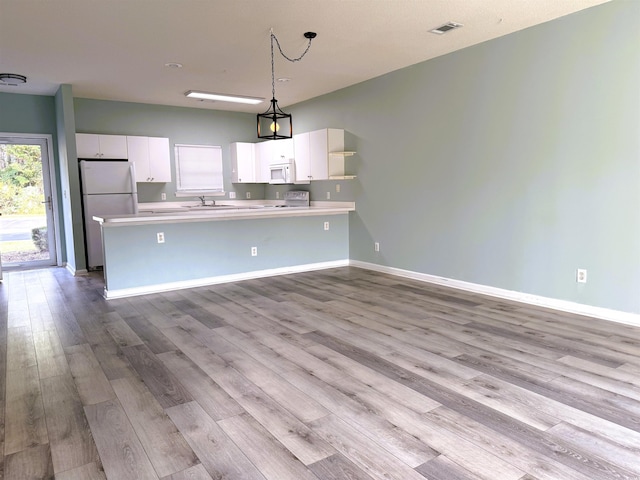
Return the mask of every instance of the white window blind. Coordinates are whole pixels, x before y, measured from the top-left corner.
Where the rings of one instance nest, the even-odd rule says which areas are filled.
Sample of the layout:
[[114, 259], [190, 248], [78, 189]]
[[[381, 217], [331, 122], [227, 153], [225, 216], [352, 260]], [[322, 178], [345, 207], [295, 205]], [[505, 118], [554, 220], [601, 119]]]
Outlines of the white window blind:
[[210, 145], [193, 145], [175, 144], [175, 153], [176, 174], [177, 182], [177, 196], [198, 196], [224, 193], [222, 159], [222, 147]]

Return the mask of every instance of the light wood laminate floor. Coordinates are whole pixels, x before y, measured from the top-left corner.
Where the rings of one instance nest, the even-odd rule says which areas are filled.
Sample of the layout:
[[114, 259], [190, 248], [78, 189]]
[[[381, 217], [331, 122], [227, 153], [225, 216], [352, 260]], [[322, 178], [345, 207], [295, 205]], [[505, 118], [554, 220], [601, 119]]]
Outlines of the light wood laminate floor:
[[0, 449], [4, 479], [113, 480], [155, 479], [386, 480], [519, 480], [640, 479], [640, 329], [633, 327], [458, 291], [355, 268], [341, 268], [107, 301], [102, 298], [103, 281], [96, 275], [75, 278], [62, 268], [6, 273], [0, 292]]

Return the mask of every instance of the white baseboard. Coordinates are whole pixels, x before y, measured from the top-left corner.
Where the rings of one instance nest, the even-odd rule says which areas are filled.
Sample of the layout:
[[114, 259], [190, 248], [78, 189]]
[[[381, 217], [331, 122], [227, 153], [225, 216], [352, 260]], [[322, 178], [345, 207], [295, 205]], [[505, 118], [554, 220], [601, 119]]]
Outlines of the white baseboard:
[[352, 266], [417, 280], [467, 291], [549, 308], [561, 311], [584, 315], [634, 326], [640, 326], [640, 315], [632, 313], [598, 307], [557, 299], [529, 294], [478, 284], [406, 270], [365, 262], [352, 260], [348, 263]]
[[108, 299], [121, 298], [147, 294], [157, 293], [180, 289], [192, 288], [224, 283], [281, 275], [349, 266], [349, 259], [285, 267], [234, 274], [168, 283], [123, 289], [110, 290], [104, 289], [104, 297]]
[[85, 269], [76, 270], [73, 266], [68, 263], [66, 263], [62, 266], [67, 270], [74, 276], [78, 276], [87, 275], [88, 273], [89, 272]]

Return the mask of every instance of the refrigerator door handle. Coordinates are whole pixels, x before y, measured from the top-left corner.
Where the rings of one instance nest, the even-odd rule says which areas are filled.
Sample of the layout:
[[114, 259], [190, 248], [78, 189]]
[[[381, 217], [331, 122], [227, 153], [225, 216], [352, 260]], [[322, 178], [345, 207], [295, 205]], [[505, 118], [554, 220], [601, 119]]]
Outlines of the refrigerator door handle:
[[133, 206], [133, 212], [137, 214], [138, 213], [138, 209], [137, 194], [136, 196], [137, 189], [135, 173], [135, 166], [134, 162], [129, 164], [130, 176], [131, 187], [132, 197], [131, 195]]

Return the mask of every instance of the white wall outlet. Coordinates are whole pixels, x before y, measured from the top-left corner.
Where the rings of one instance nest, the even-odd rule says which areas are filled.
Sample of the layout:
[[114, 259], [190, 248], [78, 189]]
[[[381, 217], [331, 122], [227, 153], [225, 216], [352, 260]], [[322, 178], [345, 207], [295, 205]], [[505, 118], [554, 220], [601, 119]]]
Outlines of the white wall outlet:
[[251, 256], [256, 256], [258, 255], [257, 248], [257, 247], [253, 246], [255, 247], [251, 247]]
[[324, 230], [327, 231], [329, 230], [329, 222], [327, 221], [325, 222], [324, 223]]
[[337, 193], [339, 193], [341, 191], [341, 187], [340, 184], [336, 184], [335, 188]]
[[374, 242], [374, 250], [375, 252], [379, 252], [380, 250], [380, 246], [379, 242]]
[[587, 270], [585, 269], [577, 269], [576, 272], [576, 282], [581, 283], [587, 283]]
[[246, 199], [250, 199], [251, 197], [251, 192], [246, 192]]
[[166, 194], [167, 193], [163, 192], [161, 194], [161, 200], [166, 200], [167, 196], [166, 198]]
[[165, 243], [165, 237], [163, 232], [158, 232], [157, 235], [157, 243], [162, 244], [160, 243]]
[[229, 198], [231, 199], [235, 199], [236, 197], [236, 192], [232, 191], [230, 192], [229, 193]]
[[276, 199], [279, 199], [280, 197], [280, 192], [278, 191], [276, 191]]
[[331, 192], [327, 191], [329, 192], [326, 192], [326, 199], [329, 200], [330, 200], [331, 196]]

